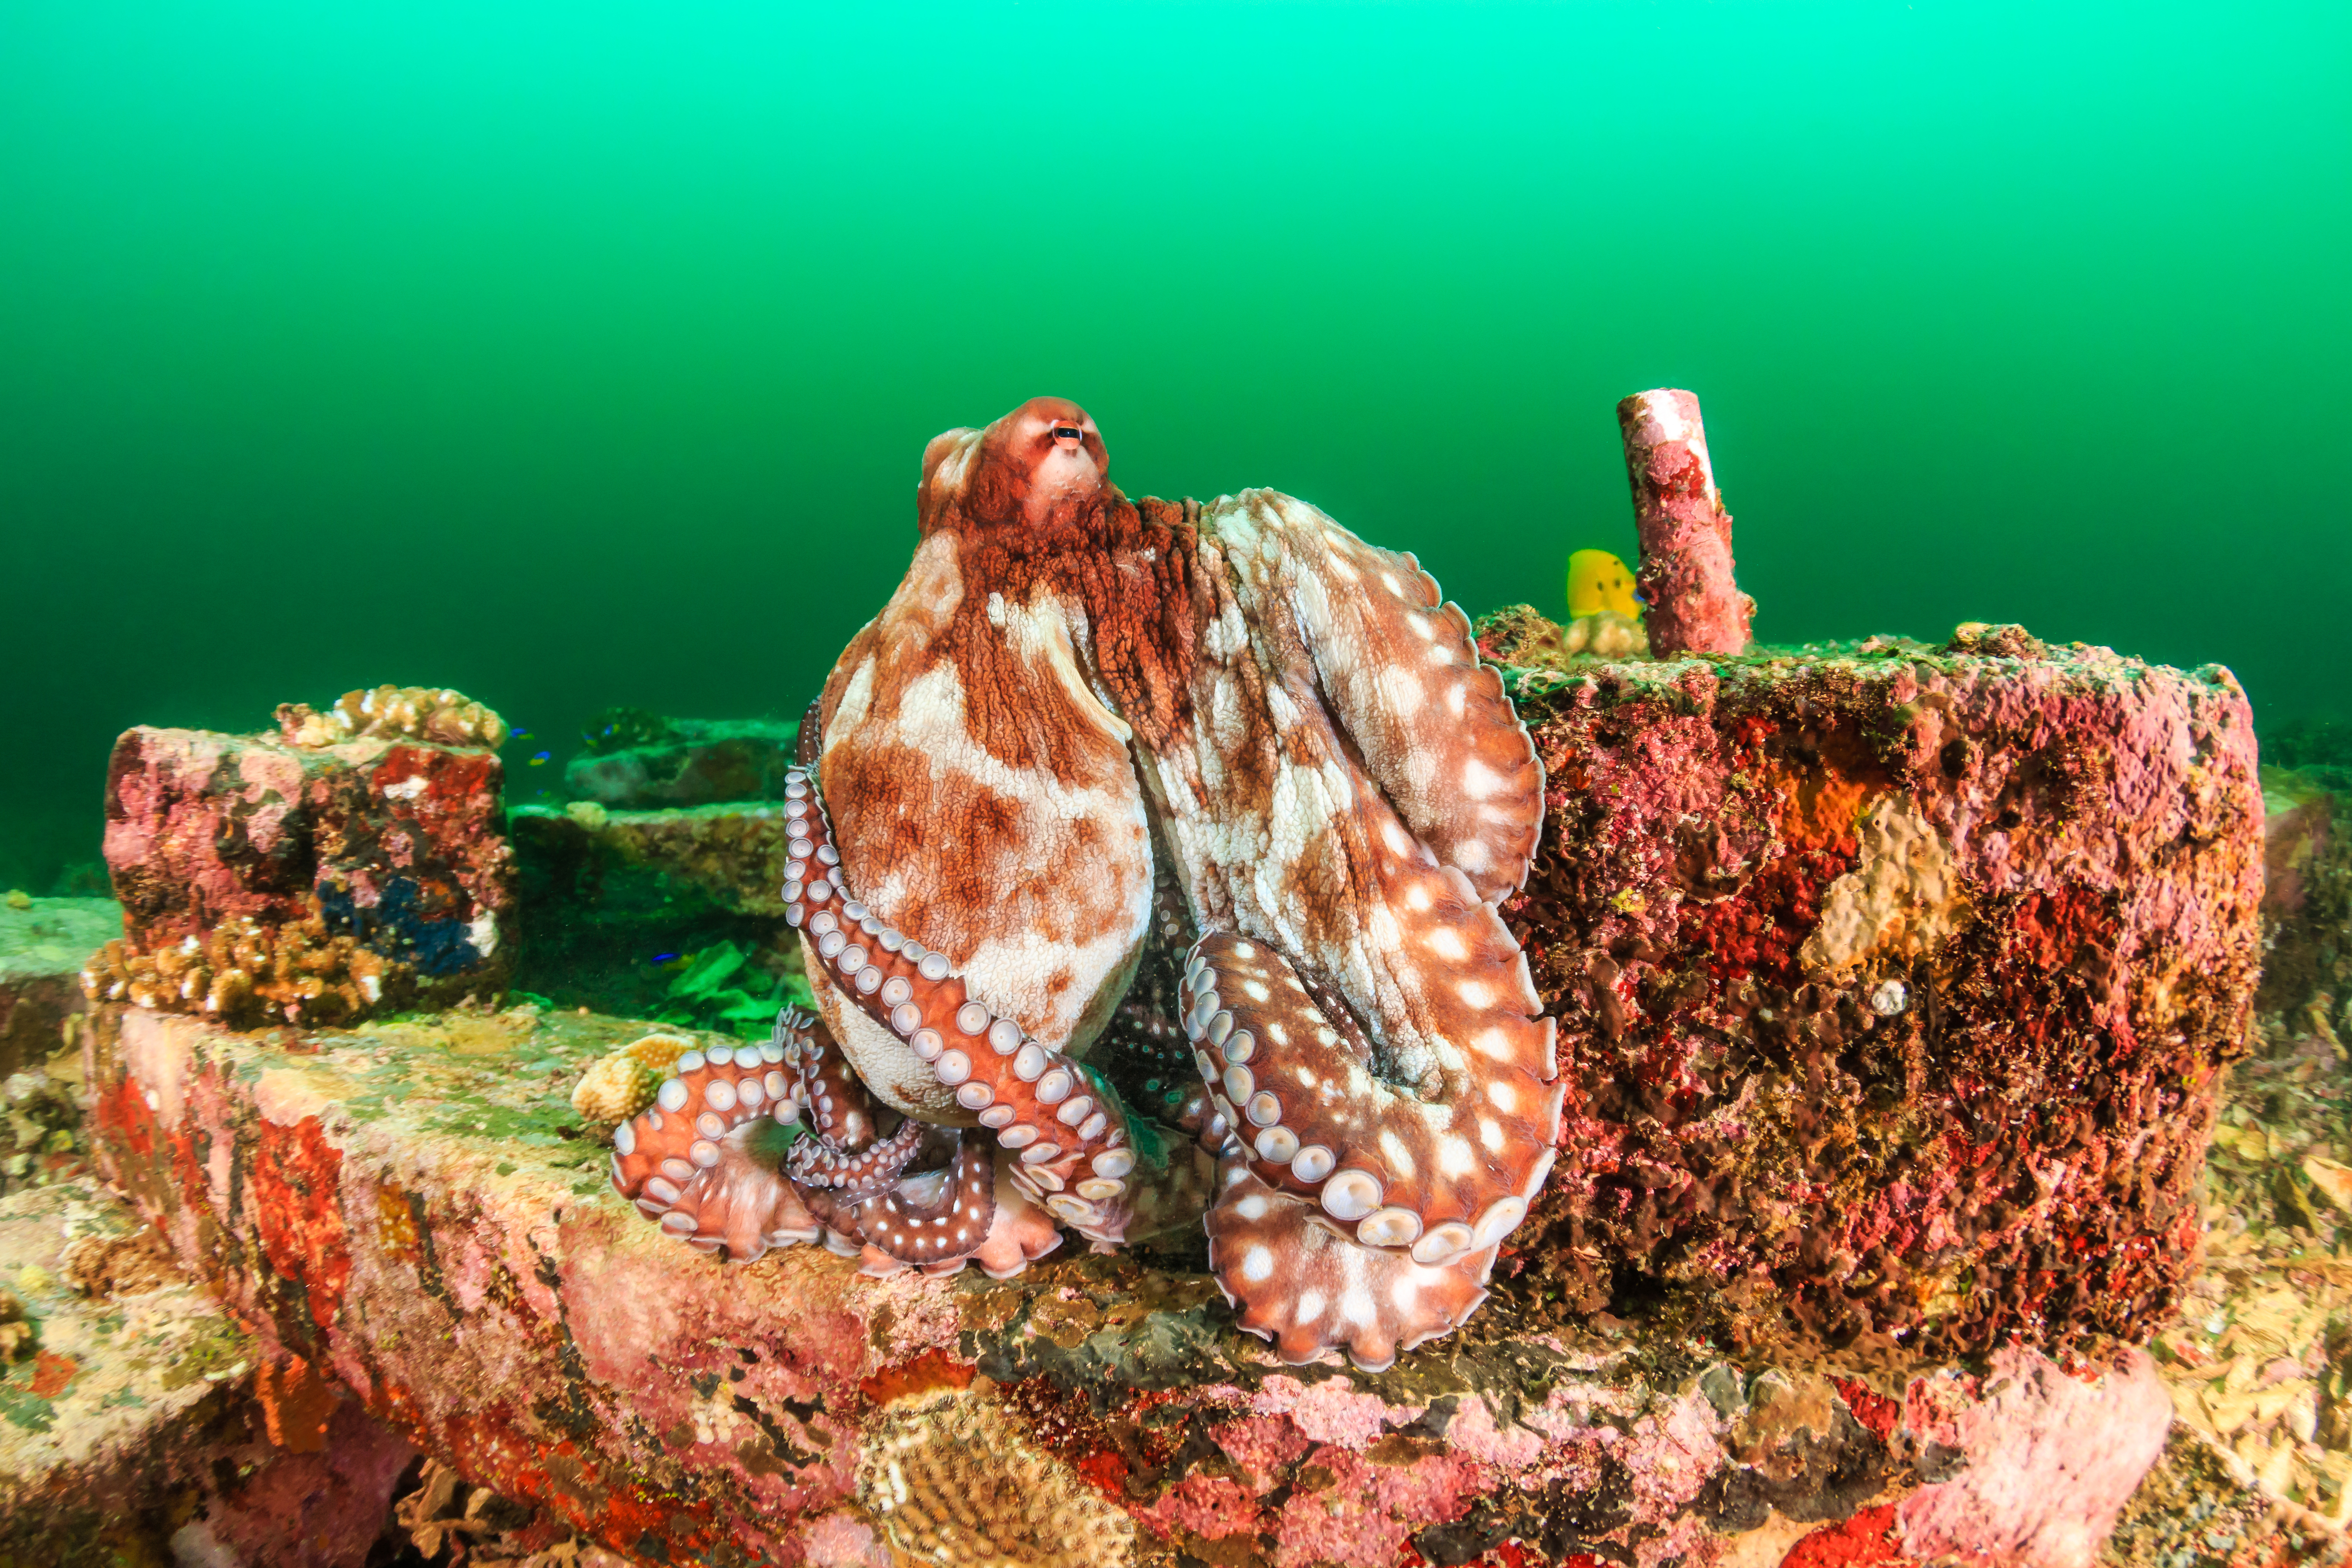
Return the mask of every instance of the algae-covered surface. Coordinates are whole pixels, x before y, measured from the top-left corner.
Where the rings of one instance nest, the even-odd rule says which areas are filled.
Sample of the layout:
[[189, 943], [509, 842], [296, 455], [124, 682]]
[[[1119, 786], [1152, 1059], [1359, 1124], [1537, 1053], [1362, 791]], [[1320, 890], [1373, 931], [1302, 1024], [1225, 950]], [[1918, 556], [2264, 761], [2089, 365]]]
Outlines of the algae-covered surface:
[[13, 1527], [99, 1504], [120, 1505], [119, 1489], [142, 1477], [148, 1454], [159, 1454], [210, 1418], [207, 1402], [245, 1386], [255, 1362], [253, 1343], [202, 1287], [162, 1261], [160, 1249], [139, 1244], [136, 1216], [98, 1184], [86, 1177], [0, 1198], [0, 1280], [30, 1332], [0, 1364], [0, 1516]]
[[268, 1078], [266, 1100], [316, 1100], [315, 1110], [334, 1106], [358, 1124], [385, 1123], [390, 1130], [423, 1134], [449, 1156], [486, 1163], [493, 1177], [513, 1177], [522, 1161], [574, 1175], [572, 1191], [582, 1197], [608, 1191], [609, 1126], [586, 1126], [570, 1102], [571, 1090], [589, 1063], [653, 1032], [705, 1044], [739, 1043], [733, 1037], [663, 1024], [527, 1004], [499, 1011], [469, 1009], [401, 1016], [299, 1037], [300, 1053], [248, 1058], [236, 1070], [248, 1083]]
[[122, 934], [121, 908], [113, 900], [81, 898], [0, 898], [0, 984], [74, 972], [103, 943]]
[[2154, 1340], [2180, 1420], [2227, 1451], [2234, 1475], [2340, 1525], [2352, 1516], [2352, 1064], [2325, 1008], [2306, 1008], [2296, 1016], [2267, 1018], [2260, 1028], [2261, 1055], [2238, 1067], [2210, 1156], [2203, 1268], [2189, 1287], [2179, 1319]]

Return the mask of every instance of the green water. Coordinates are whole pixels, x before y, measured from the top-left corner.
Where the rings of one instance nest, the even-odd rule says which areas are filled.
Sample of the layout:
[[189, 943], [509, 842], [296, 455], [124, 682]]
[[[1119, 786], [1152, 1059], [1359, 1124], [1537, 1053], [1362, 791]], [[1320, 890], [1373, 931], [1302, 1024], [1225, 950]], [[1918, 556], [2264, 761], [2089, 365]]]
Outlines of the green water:
[[[2352, 176], [2352, 25], [2340, 6], [1711, 5], [800, 8], [774, 5], [150, 5], [0, 4], [0, 882], [40, 886], [94, 855], [106, 748], [131, 722], [258, 728], [274, 705], [383, 681], [456, 685], [568, 754], [566, 733], [606, 703], [709, 717], [795, 711], [906, 564], [918, 454], [929, 435], [1055, 391], [1091, 409], [1129, 490], [1208, 495], [1260, 483], [1307, 496], [1378, 542], [1412, 548], [1473, 612], [1522, 599], [1556, 612], [1570, 548], [1633, 548], [1612, 403], [1659, 384], [1700, 393], [1761, 637], [1780, 642], [2000, 618], [2176, 663], [2229, 662], [2269, 720], [2337, 712], [2352, 560], [2345, 483]], [[554, 766], [514, 774], [516, 799], [553, 784]]]

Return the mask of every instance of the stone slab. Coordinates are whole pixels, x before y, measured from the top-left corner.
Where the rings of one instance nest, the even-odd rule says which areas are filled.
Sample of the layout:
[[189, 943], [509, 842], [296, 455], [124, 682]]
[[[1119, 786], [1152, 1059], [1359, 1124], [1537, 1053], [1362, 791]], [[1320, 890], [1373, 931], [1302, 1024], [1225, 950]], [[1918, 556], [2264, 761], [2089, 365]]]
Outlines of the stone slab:
[[[2145, 1357], [2130, 1352], [2072, 1378], [2031, 1351], [2008, 1351], [1980, 1376], [1954, 1369], [1810, 1371], [1615, 1321], [1562, 1324], [1536, 1290], [1506, 1289], [1462, 1332], [1373, 1375], [1333, 1366], [1286, 1367], [1242, 1334], [1189, 1250], [1052, 1257], [1019, 1279], [869, 1277], [814, 1246], [728, 1265], [665, 1239], [610, 1192], [600, 1129], [579, 1125], [565, 1097], [582, 1066], [640, 1032], [631, 1022], [520, 1008], [309, 1034], [236, 1035], [186, 1017], [109, 1006], [97, 1017], [89, 1054], [100, 1156], [127, 1193], [278, 1353], [328, 1370], [374, 1415], [499, 1494], [554, 1510], [603, 1543], [653, 1563], [888, 1564], [893, 1547], [936, 1560], [938, 1510], [963, 1499], [973, 1531], [1029, 1548], [1038, 1529], [1076, 1531], [1084, 1544], [1030, 1561], [1307, 1564], [1591, 1558], [1648, 1568], [1748, 1540], [1775, 1561], [1812, 1534], [1861, 1516], [1955, 1549], [2000, 1538], [2018, 1562], [2078, 1566], [2165, 1438], [2169, 1405]], [[2082, 1483], [2025, 1486], [2021, 1464]]]
[[17, 901], [0, 902], [0, 1079], [38, 1063], [65, 1045], [66, 1021], [85, 1011], [80, 972], [99, 947], [122, 934], [121, 907], [110, 899], [37, 898]]
[[564, 766], [564, 786], [576, 797], [613, 808], [648, 809], [782, 798], [785, 773], [793, 763], [799, 725], [792, 721], [670, 721], [639, 713], [623, 733], [598, 737], [599, 748], [572, 757]]
[[[32, 1339], [14, 1359], [0, 1358], [0, 1568], [97, 1568], [127, 1563], [193, 1562], [255, 1568], [361, 1568], [380, 1534], [393, 1484], [414, 1451], [333, 1387], [276, 1365], [121, 1202], [92, 1182], [79, 1179], [0, 1199], [0, 1285], [21, 1308]], [[258, 1394], [257, 1374], [275, 1391], [299, 1391], [275, 1406]]]
[[589, 802], [575, 802], [568, 809], [531, 805], [516, 808], [509, 824], [520, 852], [558, 861], [594, 851], [689, 880], [730, 912], [782, 922], [784, 908], [780, 893], [791, 836], [782, 805], [745, 802], [658, 810], [611, 810]]

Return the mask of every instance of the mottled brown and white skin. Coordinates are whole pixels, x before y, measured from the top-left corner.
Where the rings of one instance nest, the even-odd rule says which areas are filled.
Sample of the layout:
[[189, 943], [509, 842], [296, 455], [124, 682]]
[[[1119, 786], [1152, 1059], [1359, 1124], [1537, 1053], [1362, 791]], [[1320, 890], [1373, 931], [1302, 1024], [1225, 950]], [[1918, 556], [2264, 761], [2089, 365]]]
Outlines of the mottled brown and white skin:
[[[1466, 619], [1410, 556], [1372, 548], [1307, 504], [1265, 490], [1196, 504], [1129, 500], [1109, 483], [1102, 437], [1076, 404], [1038, 398], [983, 429], [949, 431], [925, 450], [915, 559], [898, 591], [839, 659], [803, 734], [806, 770], [787, 789], [796, 836], [783, 898], [803, 937], [824, 1024], [806, 1024], [792, 1060], [823, 1064], [831, 1042], [882, 1106], [958, 1138], [836, 1125], [793, 1162], [817, 1225], [902, 1263], [950, 1268], [985, 1232], [996, 1264], [1037, 1253], [1008, 1205], [1037, 1205], [1100, 1247], [1206, 1215], [1212, 1268], [1247, 1327], [1297, 1362], [1342, 1350], [1368, 1367], [1460, 1324], [1481, 1300], [1491, 1261], [1549, 1171], [1561, 1109], [1551, 1026], [1495, 904], [1523, 882], [1541, 826], [1542, 771], [1493, 669], [1479, 665]], [[1158, 1104], [1176, 1136], [1124, 1105], [1103, 1065], [1181, 1034], [1201, 1083]], [[1000, 1173], [993, 1215], [982, 1215], [981, 1148], [992, 1139]], [[827, 1079], [821, 1098], [845, 1107], [852, 1091]], [[692, 1240], [716, 1227], [667, 1217]], [[1179, 971], [1167, 942], [1193, 939]]]

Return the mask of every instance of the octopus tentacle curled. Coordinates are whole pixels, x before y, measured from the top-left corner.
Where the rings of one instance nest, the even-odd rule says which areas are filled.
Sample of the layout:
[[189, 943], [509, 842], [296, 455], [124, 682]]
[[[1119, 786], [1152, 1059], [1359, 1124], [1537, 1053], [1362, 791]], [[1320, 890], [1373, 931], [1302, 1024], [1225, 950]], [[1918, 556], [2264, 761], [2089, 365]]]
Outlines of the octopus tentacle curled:
[[789, 1182], [752, 1145], [763, 1124], [791, 1127], [800, 1117], [799, 1089], [785, 1068], [782, 1047], [772, 1041], [767, 1045], [686, 1052], [659, 1088], [653, 1104], [615, 1130], [610, 1175], [616, 1191], [669, 1234], [705, 1250], [744, 1260], [755, 1259], [771, 1247], [817, 1239], [821, 1229]]
[[[1480, 663], [1466, 618], [1411, 555], [1374, 548], [1305, 502], [1258, 489], [1209, 502], [1131, 501], [1110, 484], [1101, 433], [1076, 404], [1038, 398], [984, 428], [948, 431], [924, 451], [914, 562], [887, 606], [845, 648], [804, 721], [785, 807], [793, 830], [783, 897], [822, 1017], [789, 1030], [787, 1089], [813, 1131], [778, 1182], [793, 1226], [888, 1266], [1013, 1268], [1038, 1252], [1017, 1221], [1032, 1202], [1102, 1248], [1206, 1216], [1211, 1266], [1243, 1326], [1295, 1361], [1342, 1351], [1369, 1367], [1462, 1323], [1481, 1301], [1493, 1260], [1549, 1174], [1562, 1113], [1553, 1030], [1496, 904], [1523, 883], [1541, 830], [1543, 771], [1494, 669]], [[615, 1183], [667, 1227], [706, 1247], [769, 1191], [712, 1200], [623, 1149]], [[708, 1168], [675, 1120], [711, 1092], [682, 1073], [663, 1122], [623, 1132], [689, 1173]]]

